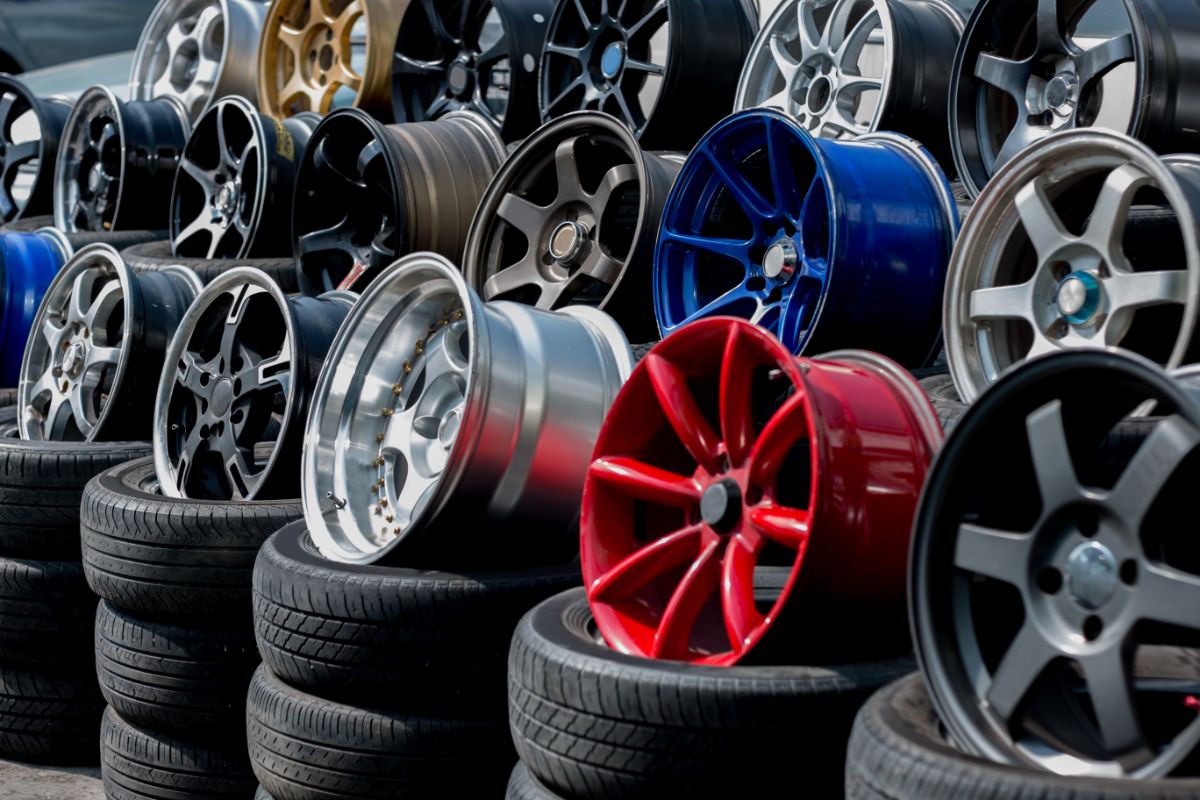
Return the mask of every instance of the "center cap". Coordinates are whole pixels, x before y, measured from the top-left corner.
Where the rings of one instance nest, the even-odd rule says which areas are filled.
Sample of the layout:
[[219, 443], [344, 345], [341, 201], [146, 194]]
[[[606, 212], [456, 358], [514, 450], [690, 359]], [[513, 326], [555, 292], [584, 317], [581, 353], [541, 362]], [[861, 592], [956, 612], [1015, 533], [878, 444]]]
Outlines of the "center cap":
[[102, 187], [104, 180], [101, 165], [97, 163], [93, 165], [88, 174], [87, 181], [88, 189], [93, 193], [98, 192]]
[[1092, 319], [1100, 305], [1101, 289], [1100, 283], [1091, 273], [1080, 271], [1069, 274], [1060, 284], [1056, 291], [1056, 302], [1060, 316], [1072, 324], [1080, 325], [1086, 323]]
[[609, 44], [604, 50], [601, 57], [600, 67], [602, 75], [609, 80], [615, 79], [624, 68], [626, 59], [626, 45], [619, 41]]
[[461, 95], [468, 89], [470, 74], [468, 68], [462, 61], [455, 61], [450, 65], [447, 76], [448, 85], [451, 91], [457, 95]]
[[551, 235], [549, 243], [549, 253], [556, 260], [562, 263], [571, 263], [576, 261], [582, 253], [588, 242], [588, 231], [586, 227], [577, 221], [564, 221], [557, 226]]
[[1109, 549], [1097, 541], [1081, 543], [1069, 556], [1067, 566], [1067, 585], [1072, 598], [1085, 609], [1094, 610], [1101, 608], [1111, 599], [1117, 587], [1119, 579], [1115, 557]]
[[763, 272], [769, 279], [786, 281], [793, 275], [799, 262], [799, 255], [794, 242], [790, 239], [781, 239], [769, 247], [763, 259]]
[[1075, 80], [1073, 76], [1066, 74], [1057, 74], [1046, 84], [1045, 93], [1046, 105], [1051, 109], [1061, 114], [1069, 113], [1072, 105], [1072, 98], [1075, 86]]
[[228, 378], [222, 378], [216, 382], [213, 388], [210, 403], [212, 412], [214, 416], [222, 416], [226, 414], [232, 404], [234, 398], [234, 394], [232, 381]]
[[237, 189], [234, 182], [226, 182], [220, 187], [216, 196], [216, 203], [219, 210], [226, 215], [230, 215], [234, 213], [237, 199]]
[[84, 359], [84, 349], [81, 343], [76, 342], [71, 344], [63, 356], [62, 367], [63, 371], [71, 377], [74, 378], [78, 376], [82, 370]]
[[734, 480], [727, 478], [711, 484], [703, 493], [700, 500], [700, 509], [702, 522], [719, 532], [724, 532], [730, 529], [739, 519], [741, 511], [741, 491], [739, 486]]

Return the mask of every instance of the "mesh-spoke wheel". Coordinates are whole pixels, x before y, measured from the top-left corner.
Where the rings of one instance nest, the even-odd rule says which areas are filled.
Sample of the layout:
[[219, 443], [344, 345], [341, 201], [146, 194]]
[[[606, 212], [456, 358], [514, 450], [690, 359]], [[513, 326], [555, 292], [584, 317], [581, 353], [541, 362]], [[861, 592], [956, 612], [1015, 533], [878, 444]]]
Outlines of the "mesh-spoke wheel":
[[[953, 255], [945, 300], [947, 351], [954, 380], [964, 400], [971, 402], [1008, 367], [1030, 358], [1062, 349], [1119, 346], [1171, 367], [1187, 362], [1192, 351], [1200, 293], [1200, 246], [1197, 225], [1200, 161], [1191, 155], [1159, 158], [1145, 146], [1120, 134], [1091, 128], [1063, 133], [1038, 143], [1001, 169], [975, 204]], [[1145, 215], [1157, 207], [1173, 213], [1175, 221], [1153, 226], [1131, 224], [1131, 213]]]
[[[1112, 352], [1059, 353], [1033, 361], [1001, 378], [960, 420], [930, 475], [915, 526], [910, 587], [917, 652], [941, 719], [959, 744], [994, 761], [1027, 765], [1072, 775], [1157, 777], [1173, 770], [1200, 743], [1200, 722], [1195, 711], [1196, 649], [1200, 643], [1200, 575], [1194, 538], [1179, 521], [1189, 517], [1200, 467], [1200, 404], [1145, 359]], [[1114, 426], [1149, 403], [1155, 408], [1141, 435], [1112, 447]], [[1154, 668], [1152, 654], [1164, 646], [1188, 648], [1173, 675]]]
[[952, 192], [936, 162], [913, 140], [887, 133], [867, 134], [851, 142], [815, 138], [783, 112], [761, 109], [737, 113], [713, 129], [696, 147], [680, 172], [665, 208], [654, 263], [654, 303], [660, 329], [665, 336], [690, 321], [713, 316], [741, 316], [771, 331], [795, 354], [852, 346], [877, 351], [915, 368], [935, 357], [941, 341], [941, 295], [958, 223]]
[[[577, 307], [554, 313], [510, 303], [483, 304], [449, 261], [430, 254], [418, 254], [397, 262], [366, 291], [343, 326], [320, 379], [305, 438], [303, 497], [309, 529], [323, 556], [356, 564], [377, 560], [415, 532], [424, 533], [436, 518], [439, 527], [472, 532], [472, 546], [528, 564], [543, 534], [550, 545], [539, 552], [548, 564], [552, 559], [551, 546], [568, 544], [592, 445], [610, 403], [633, 366], [628, 342], [614, 320], [593, 308]], [[521, 532], [521, 544], [493, 541], [490, 524], [502, 522]], [[473, 557], [460, 551], [455, 556], [461, 563]]]
[[539, 70], [539, 105], [543, 122], [575, 110], [601, 110], [623, 120], [648, 149], [687, 149], [731, 108], [738, 78], [755, 32], [742, 0], [634, 0], [618, 3], [607, 0], [565, 0], [557, 4], [544, 45]]
[[52, 210], [55, 161], [60, 138], [71, 109], [69, 104], [57, 98], [39, 98], [32, 94], [19, 79], [0, 73], [0, 222], [49, 214]]
[[[1131, 0], [1109, 7], [1091, 0], [981, 0], [969, 20], [952, 69], [949, 131], [958, 173], [973, 196], [981, 191], [991, 175], [1028, 145], [1059, 130], [1097, 126], [1130, 133], [1161, 153], [1193, 151], [1200, 140], [1200, 107], [1189, 90], [1191, 77], [1200, 66], [1200, 56], [1191, 44], [1200, 29], [1200, 8], [1188, 0]], [[1118, 30], [1104, 23], [1113, 16], [1121, 18]]]
[[177, 266], [158, 273], [138, 274], [127, 268], [113, 247], [97, 244], [84, 247], [61, 269], [47, 290], [34, 321], [25, 351], [18, 391], [18, 420], [21, 437], [27, 440], [68, 441], [142, 441], [149, 438], [153, 391], [161, 370], [166, 343], [201, 286], [193, 271]]
[[651, 297], [652, 257], [664, 203], [680, 166], [678, 161], [645, 152], [621, 121], [597, 112], [576, 112], [546, 125], [528, 139], [507, 159], [482, 200], [468, 235], [463, 270], [469, 284], [486, 300], [512, 300], [551, 310], [574, 304], [595, 305], [613, 315], [635, 342], [657, 338]]
[[897, 131], [913, 137], [928, 147], [944, 166], [952, 164], [946, 117], [950, 75], [943, 65], [951, 63], [963, 28], [963, 16], [944, 0], [787, 0], [779, 5], [758, 34], [740, 78], [734, 108], [767, 107], [784, 110], [813, 134], [827, 138], [847, 138], [877, 130]]
[[290, 498], [297, 495], [302, 430], [313, 389], [329, 346], [355, 298], [339, 292], [315, 298], [286, 296], [266, 274], [251, 268], [236, 268], [222, 274], [205, 288], [185, 314], [167, 352], [154, 408], [154, 446], [155, 468], [164, 496], [210, 500], [244, 500]]
[[51, 227], [30, 233], [0, 233], [0, 387], [16, 387], [19, 381], [22, 357], [39, 306], [52, 280], [74, 250], [62, 233]]
[[[609, 645], [620, 652], [713, 665], [730, 665], [748, 657], [785, 617], [805, 616], [797, 607], [807, 597], [837, 605], [839, 625], [857, 617], [851, 610], [872, 609], [876, 620], [902, 606], [909, 532], [926, 469], [943, 436], [932, 407], [914, 379], [885, 357], [847, 350], [814, 360], [798, 359], [766, 332], [741, 320], [715, 319], [695, 323], [661, 343], [641, 361], [614, 404], [598, 440], [584, 490], [581, 523], [581, 553], [585, 584], [598, 627]], [[756, 591], [756, 577], [772, 571], [786, 576], [768, 596]], [[791, 657], [803, 651], [803, 636], [776, 636]]]
[[395, 48], [392, 84], [394, 115], [396, 122], [415, 122], [438, 118], [453, 110], [469, 110], [477, 112], [496, 125], [505, 141], [518, 141], [539, 126], [536, 67], [555, 0], [455, 0], [446, 4], [429, 0], [409, 0], [401, 22]]
[[256, 258], [291, 254], [291, 206], [296, 169], [319, 118], [308, 112], [277, 123], [261, 115], [250, 102], [240, 97], [226, 97], [218, 102], [197, 122], [182, 155], [173, 191], [170, 230], [173, 253], [179, 257], [218, 259]]
[[491, 179], [505, 157], [505, 148], [493, 126], [472, 112], [454, 112], [436, 121], [385, 126], [358, 109], [342, 109], [326, 117], [314, 132], [297, 173], [293, 225], [299, 285], [306, 294], [368, 284], [400, 255], [430, 251], [459, 262], [472, 217]]
[[216, 99], [234, 94], [255, 101], [255, 55], [268, 6], [259, 0], [160, 0], [143, 29], [134, 57], [129, 83], [131, 100], [151, 100], [165, 96], [178, 97], [192, 120], [198, 119]]
[[391, 115], [392, 49], [405, 3], [391, 0], [273, 0], [258, 45], [258, 101], [263, 112], [277, 119], [306, 111], [325, 114], [335, 107], [356, 106], [387, 120]]
[[172, 183], [191, 126], [181, 103], [172, 96], [150, 101], [122, 102], [107, 88], [96, 86], [87, 90], [77, 101], [65, 125], [55, 167], [54, 213], [56, 226], [64, 231], [166, 230]]

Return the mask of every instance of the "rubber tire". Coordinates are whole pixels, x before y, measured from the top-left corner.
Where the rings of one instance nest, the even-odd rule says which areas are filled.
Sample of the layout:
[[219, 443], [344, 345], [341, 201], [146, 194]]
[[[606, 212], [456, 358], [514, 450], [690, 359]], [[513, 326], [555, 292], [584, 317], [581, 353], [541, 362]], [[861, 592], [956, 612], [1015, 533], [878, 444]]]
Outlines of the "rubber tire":
[[[504, 790], [514, 758], [503, 721], [427, 717], [343, 705], [292, 689], [261, 666], [252, 679], [247, 702], [247, 733], [251, 762], [262, 786], [277, 800], [338, 800], [342, 798], [393, 797], [433, 798], [496, 797]], [[423, 686], [393, 687], [419, 693]]]
[[[119, 250], [133, 245], [160, 240], [168, 236], [168, 231], [132, 230], [134, 231], [88, 231], [64, 232], [64, 236], [76, 251], [89, 244], [101, 243], [110, 245]], [[33, 232], [39, 229], [56, 227], [54, 217], [50, 215], [12, 221], [2, 227], [4, 231], [23, 233]]]
[[95, 443], [22, 441], [15, 435], [16, 408], [0, 408], [0, 552], [13, 556], [59, 560], [78, 560], [80, 553], [79, 519], [81, 498], [85, 486], [94, 476], [118, 464], [151, 454], [150, 443]]
[[952, 401], [959, 403], [963, 402], [950, 374], [944, 373], [920, 378], [919, 383], [926, 394], [932, 400]]
[[[281, 530], [261, 548], [254, 570], [254, 629], [265, 664], [290, 685], [328, 698], [390, 706], [393, 700], [407, 710], [473, 708], [475, 716], [491, 712], [500, 720], [505, 716], [505, 667], [511, 635], [523, 613], [544, 599], [582, 582], [578, 565], [523, 570], [450, 572], [335, 563], [320, 556], [302, 520]], [[420, 693], [396, 693], [396, 685], [422, 686]]]
[[613, 651], [599, 641], [582, 588], [548, 599], [525, 616], [514, 635], [509, 662], [510, 727], [520, 758], [540, 781], [560, 795], [591, 800], [623, 798], [770, 796], [802, 775], [804, 790], [812, 797], [829, 797], [841, 792], [846, 743], [855, 713], [871, 692], [913, 669], [911, 657], [841, 665], [714, 668], [638, 658]]
[[44, 669], [30, 670], [9, 665], [0, 665], [0, 755], [31, 763], [88, 766], [99, 762], [98, 725], [104, 705], [93, 675], [90, 671], [57, 672]]
[[561, 796], [555, 793], [539, 781], [529, 771], [524, 763], [519, 762], [512, 772], [506, 791], [505, 800], [565, 800]]
[[96, 669], [102, 695], [123, 718], [135, 724], [166, 733], [178, 733], [191, 739], [223, 735], [235, 731], [244, 736], [246, 689], [259, 659], [252, 635], [244, 630], [227, 631], [183, 627], [140, 619], [101, 600], [95, 614], [94, 635]]
[[282, 526], [303, 516], [301, 500], [228, 502], [168, 498], [140, 487], [155, 485], [153, 458], [144, 458], [106, 470], [89, 483], [83, 494], [80, 523], [85, 574], [94, 592], [118, 607], [145, 615], [152, 619], [167, 615], [187, 617], [214, 617], [251, 624], [251, 583], [254, 561], [261, 544]]
[[76, 562], [25, 560], [0, 556], [0, 654], [6, 663], [27, 664], [70, 664], [90, 661], [91, 630], [95, 612], [95, 598], [89, 590], [80, 564]]
[[296, 293], [298, 289], [295, 263], [293, 259], [268, 258], [264, 259], [227, 259], [217, 260], [175, 257], [172, 253], [170, 240], [160, 240], [133, 245], [123, 250], [121, 254], [126, 266], [136, 271], [158, 271], [168, 266], [184, 266], [194, 270], [201, 280], [206, 285], [225, 271], [238, 267], [252, 267], [265, 273], [286, 293]]
[[1067, 777], [995, 763], [957, 750], [943, 737], [926, 689], [919, 675], [913, 674], [881, 690], [864, 705], [854, 723], [846, 766], [846, 796], [847, 800], [1067, 800], [1168, 800], [1200, 797], [1200, 778], [1149, 780]]
[[7, 389], [0, 389], [0, 408], [6, 408], [15, 405], [17, 401], [17, 388], [9, 388]]
[[251, 772], [241, 737], [233, 737], [222, 747], [168, 736], [135, 726], [110, 708], [104, 712], [100, 727], [103, 783], [106, 800], [176, 800], [191, 799], [232, 800], [253, 798], [257, 783]]
[[257, 789], [254, 795], [254, 800], [275, 800], [267, 790], [260, 785]]

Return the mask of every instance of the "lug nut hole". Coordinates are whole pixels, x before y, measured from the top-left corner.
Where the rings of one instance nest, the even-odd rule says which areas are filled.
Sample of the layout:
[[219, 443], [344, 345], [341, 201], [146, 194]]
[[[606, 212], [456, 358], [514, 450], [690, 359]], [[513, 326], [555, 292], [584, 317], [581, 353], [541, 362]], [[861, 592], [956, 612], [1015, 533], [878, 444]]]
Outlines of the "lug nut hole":
[[1040, 591], [1046, 594], [1053, 595], [1058, 593], [1061, 589], [1063, 585], [1063, 577], [1061, 572], [1057, 569], [1053, 567], [1048, 567], [1041, 570], [1037, 576], [1037, 585]]
[[1082, 628], [1085, 639], [1090, 642], [1097, 640], [1103, 631], [1103, 622], [1099, 617], [1091, 616], [1085, 619]]
[[1135, 585], [1138, 578], [1138, 563], [1134, 560], [1130, 559], [1123, 562], [1120, 568], [1120, 577], [1123, 583], [1129, 586]]

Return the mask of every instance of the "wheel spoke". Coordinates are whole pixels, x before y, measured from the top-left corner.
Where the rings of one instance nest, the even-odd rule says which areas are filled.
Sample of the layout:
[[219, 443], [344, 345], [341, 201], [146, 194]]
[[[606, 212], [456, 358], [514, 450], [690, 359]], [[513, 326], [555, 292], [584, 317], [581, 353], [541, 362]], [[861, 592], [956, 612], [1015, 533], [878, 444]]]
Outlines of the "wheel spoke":
[[754, 435], [754, 425], [751, 393], [754, 370], [759, 365], [754, 361], [756, 353], [747, 341], [741, 325], [732, 325], [724, 349], [720, 377], [719, 407], [722, 438], [725, 443], [727, 456], [732, 466], [740, 467], [748, 456]]
[[665, 242], [691, 250], [702, 250], [740, 262], [748, 262], [751, 241], [743, 241], [682, 233], [664, 227], [660, 234]]
[[82, 320], [88, 329], [92, 331], [106, 323], [114, 311], [123, 301], [124, 297], [120, 282], [114, 279], [106, 283], [100, 290], [90, 304]]
[[796, 173], [789, 150], [790, 135], [785, 128], [768, 117], [766, 122], [768, 158], [771, 169], [772, 189], [775, 196], [777, 213], [796, 221], [801, 213], [804, 202], [800, 195], [796, 179]]
[[544, 217], [548, 210], [535, 205], [513, 193], [508, 193], [502, 197], [497, 207], [497, 215], [525, 235], [531, 248], [537, 247], [540, 241], [544, 221]]
[[753, 507], [749, 510], [748, 519], [751, 526], [762, 535], [779, 545], [791, 550], [801, 551], [806, 546], [810, 531], [811, 515], [809, 511], [770, 504]]
[[1133, 310], [1150, 306], [1169, 304], [1186, 304], [1190, 298], [1188, 273], [1183, 270], [1166, 270], [1168, 271], [1115, 273], [1104, 283], [1113, 310]]
[[628, 39], [632, 39], [645, 27], [656, 20], [659, 17], [666, 14], [668, 9], [668, 4], [666, 0], [659, 0], [646, 14], [627, 29], [626, 34]]
[[626, 60], [625, 67], [626, 71], [631, 71], [642, 72], [654, 75], [661, 76], [665, 75], [665, 66], [654, 63], [642, 61], [630, 58]]
[[1027, 437], [1039, 492], [1043, 506], [1043, 513], [1067, 499], [1079, 496], [1080, 491], [1063, 424], [1060, 401], [1054, 400], [1030, 414], [1026, 421]]
[[242, 500], [252, 494], [257, 486], [262, 473], [257, 473], [250, 465], [247, 453], [244, 449], [239, 447], [232, 440], [232, 432], [227, 432], [226, 437], [229, 441], [228, 452], [224, 461], [224, 471], [229, 482], [233, 501]]
[[1106, 177], [1082, 237], [1091, 242], [1109, 256], [1110, 260], [1123, 260], [1122, 241], [1129, 211], [1139, 190], [1151, 184], [1152, 180], [1148, 174], [1132, 164], [1125, 164], [1109, 173]]
[[785, 83], [789, 83], [800, 69], [800, 64], [788, 50], [786, 45], [786, 41], [782, 36], [775, 34], [768, 41], [769, 49], [774, 63], [784, 79]]
[[396, 52], [393, 63], [393, 76], [408, 76], [431, 77], [440, 75], [445, 69], [445, 63], [439, 60], [424, 61], [411, 58]]
[[721, 587], [722, 610], [727, 634], [734, 653], [741, 653], [748, 647], [750, 636], [765, 623], [765, 618], [756, 607], [754, 592], [754, 572], [760, 549], [751, 546], [739, 536], [732, 537], [725, 549]]
[[1139, 565], [1138, 583], [1135, 600], [1140, 618], [1194, 630], [1200, 626], [1197, 610], [1200, 606], [1200, 577], [1164, 565], [1143, 560]]
[[1023, 583], [1027, 575], [1033, 536], [1027, 533], [1017, 533], [997, 530], [964, 521], [958, 530], [954, 560], [955, 566], [971, 573], [996, 579], [1018, 586]]
[[870, 33], [880, 27], [878, 11], [873, 8], [865, 14], [847, 31], [846, 27], [849, 21], [849, 13], [856, 5], [852, 3], [840, 3], [837, 8], [827, 27], [828, 45], [833, 51], [839, 65], [844, 64], [850, 55], [852, 64], [857, 62], [861, 49]]
[[589, 588], [589, 597], [594, 602], [613, 603], [632, 598], [642, 589], [667, 573], [692, 562], [701, 554], [702, 530], [698, 525], [682, 529], [652, 542], [625, 558], [594, 581]]
[[650, 353], [643, 361], [660, 407], [680, 441], [696, 463], [711, 473], [717, 472], [719, 467], [718, 438], [700, 410], [687, 384], [687, 377], [679, 368], [656, 353]]
[[557, 199], [560, 203], [568, 199], [572, 199], [582, 193], [581, 183], [576, 156], [576, 147], [579, 137], [571, 137], [560, 142], [556, 149], [554, 158], [558, 192]]
[[707, 148], [704, 152], [718, 177], [737, 203], [752, 217], [766, 217], [771, 215], [771, 205], [741, 174], [731, 170], [724, 161]]
[[705, 604], [717, 589], [721, 579], [720, 540], [713, 540], [702, 552], [681, 580], [663, 613], [651, 647], [651, 658], [680, 659], [687, 656], [689, 639], [698, 617]]
[[1020, 219], [1041, 263], [1048, 262], [1066, 240], [1072, 238], [1061, 221], [1060, 217], [1045, 194], [1044, 179], [1038, 178], [1029, 182], [1018, 191], [1014, 202]]
[[502, 269], [486, 280], [483, 289], [483, 295], [486, 300], [494, 299], [514, 290], [528, 286], [541, 287], [544, 282], [536, 261], [531, 258], [526, 258], [516, 264]]
[[581, 272], [605, 284], [612, 286], [616, 284], [624, 267], [623, 263], [603, 253], [600, 249], [596, 248], [591, 255], [580, 268]]
[[577, 88], [586, 86], [585, 77], [582, 75], [569, 82], [556, 97], [552, 99], [548, 105], [548, 109], [552, 110], [558, 106], [563, 101]]
[[1130, 32], [1109, 39], [1084, 51], [1076, 60], [1076, 68], [1080, 84], [1084, 86], [1104, 77], [1107, 73], [1120, 64], [1134, 60], [1133, 36]]
[[823, 38], [822, 32], [816, 22], [814, 12], [817, 6], [816, 0], [801, 0], [797, 4], [797, 22], [799, 37], [805, 53], [809, 53], [819, 49]]
[[749, 480], [751, 485], [764, 486], [772, 483], [786, 457], [797, 442], [808, 438], [807, 409], [802, 388], [797, 387], [796, 393], [789, 397], [770, 419], [759, 436], [749, 458], [750, 470]]
[[5, 153], [4, 168], [6, 172], [29, 162], [38, 157], [41, 143], [37, 140], [10, 145]]
[[970, 297], [969, 315], [972, 320], [979, 321], [998, 319], [1026, 319], [1037, 328], [1033, 307], [1034, 289], [1032, 280], [1021, 284], [977, 289], [971, 292]]
[[1091, 700], [1105, 747], [1111, 753], [1124, 756], [1121, 761], [1125, 763], [1147, 760], [1147, 745], [1135, 707], [1134, 692], [1127, 656], [1119, 646], [1113, 646], [1081, 662]]
[[603, 216], [603, 211], [610, 201], [613, 193], [623, 185], [636, 182], [638, 178], [637, 167], [631, 164], [621, 164], [613, 167], [606, 172], [593, 196], [593, 209], [596, 213], [598, 218]]
[[1037, 44], [1040, 52], [1066, 53], [1066, 27], [1058, 0], [1038, 0], [1036, 16]]
[[1161, 491], [1171, 478], [1179, 466], [1195, 449], [1200, 442], [1200, 431], [1177, 415], [1161, 420], [1142, 443], [1128, 464], [1108, 497], [1109, 505], [1125, 519], [1131, 530], [1138, 530], [1143, 520]]
[[1016, 101], [1019, 109], [1026, 109], [1026, 93], [1030, 75], [1030, 67], [1027, 62], [1010, 60], [990, 53], [980, 53], [976, 60], [975, 77], [1005, 92]]
[[1028, 620], [1021, 627], [993, 673], [986, 694], [987, 703], [1002, 720], [1009, 723], [1017, 713], [1022, 701], [1029, 693], [1035, 683], [1058, 654], [1057, 650], [1045, 639], [1032, 621]]
[[699, 502], [700, 488], [693, 478], [673, 473], [631, 458], [612, 456], [600, 458], [593, 462], [588, 471], [591, 477], [631, 499], [657, 503], [669, 506], [687, 508], [694, 506]]

